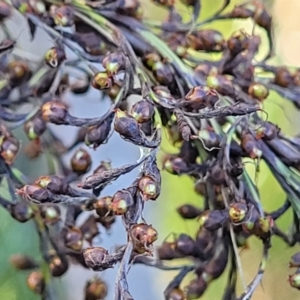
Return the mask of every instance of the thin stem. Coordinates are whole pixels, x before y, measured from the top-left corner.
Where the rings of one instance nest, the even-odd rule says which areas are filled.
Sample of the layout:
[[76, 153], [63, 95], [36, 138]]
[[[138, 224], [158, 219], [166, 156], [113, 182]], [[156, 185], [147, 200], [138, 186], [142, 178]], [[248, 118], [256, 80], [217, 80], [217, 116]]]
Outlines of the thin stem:
[[[233, 226], [230, 222], [229, 227], [230, 235], [233, 249], [235, 254], [235, 257], [239, 273], [240, 273], [241, 281], [244, 289], [246, 289], [246, 283], [243, 271], [243, 269], [241, 261], [239, 254], [238, 246], [237, 245], [235, 235], [233, 228]], [[225, 206], [227, 209], [229, 208], [228, 197], [227, 193], [224, 187], [222, 187], [221, 190]]]
[[122, 260], [121, 260], [117, 275], [115, 287], [115, 292], [114, 299], [116, 300], [120, 300], [124, 299], [125, 300], [133, 299], [129, 292], [129, 289], [127, 279], [127, 274], [128, 272], [130, 259], [133, 248], [133, 244], [131, 240], [129, 240], [126, 247]]

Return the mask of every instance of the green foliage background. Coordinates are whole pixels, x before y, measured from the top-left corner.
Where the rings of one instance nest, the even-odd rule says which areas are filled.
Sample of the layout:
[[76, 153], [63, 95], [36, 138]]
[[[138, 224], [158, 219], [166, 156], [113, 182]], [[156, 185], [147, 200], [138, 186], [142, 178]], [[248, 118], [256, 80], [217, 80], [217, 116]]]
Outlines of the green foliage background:
[[[159, 227], [160, 242], [171, 233], [185, 232], [193, 236], [196, 232], [198, 227], [197, 222], [193, 220], [182, 220], [176, 212], [176, 208], [184, 203], [188, 203], [201, 206], [202, 200], [193, 190], [193, 183], [191, 179], [186, 176], [178, 177], [162, 172], [162, 194], [158, 202], [152, 207], [159, 213], [158, 220], [162, 220]], [[299, 251], [299, 245], [291, 248], [275, 236], [272, 240], [272, 247], [270, 251], [270, 257], [262, 283], [253, 295], [252, 300], [280, 300], [284, 299], [295, 300], [300, 299], [299, 291], [290, 287], [287, 281], [289, 272], [288, 265], [290, 258], [295, 252]], [[283, 132], [290, 134], [295, 134], [299, 133], [299, 121], [293, 105], [287, 100], [280, 97], [275, 93], [271, 92], [265, 103], [264, 109], [268, 111], [270, 121], [280, 125]], [[263, 205], [266, 211], [271, 211], [279, 207], [285, 200], [285, 195], [279, 185], [273, 177], [266, 165], [262, 162], [260, 166], [260, 173], [258, 179], [258, 185]], [[262, 249], [261, 244], [256, 238], [249, 239], [249, 248], [242, 251], [241, 256], [245, 280], [248, 284], [255, 275], [260, 261]], [[220, 21], [213, 24], [206, 25], [207, 27], [216, 29], [223, 33], [225, 38], [230, 36], [233, 31], [244, 28], [251, 34], [253, 26], [251, 21]], [[201, 299], [208, 300], [217, 300], [222, 299], [222, 295], [227, 283], [227, 271], [222, 277], [215, 282], [211, 284]], [[203, 1], [203, 9], [201, 15], [202, 19], [212, 14], [221, 1]], [[161, 272], [156, 282], [165, 286], [177, 274], [174, 272]], [[287, 231], [293, 215], [289, 212], [284, 215], [278, 222], [279, 227]], [[267, 49], [267, 43], [265, 33], [257, 27], [254, 32], [261, 34], [265, 46], [260, 48], [258, 57], [263, 56]], [[176, 153], [177, 149], [173, 148], [165, 137], [162, 147], [164, 151], [171, 153]], [[254, 166], [248, 163], [247, 167], [254, 181]], [[275, 63], [284, 63], [278, 56], [271, 61]], [[271, 9], [272, 1], [264, 1], [267, 6]], [[186, 278], [185, 283], [187, 283], [194, 277], [191, 275]], [[188, 17], [186, 13], [186, 9], [182, 6], [183, 16]], [[236, 4], [245, 1], [232, 1], [232, 7]], [[240, 281], [238, 287], [238, 291], [242, 291], [242, 285]], [[155, 15], [159, 14], [159, 9], [156, 10]], [[181, 263], [181, 260], [175, 263]], [[161, 299], [158, 295], [157, 299]]]

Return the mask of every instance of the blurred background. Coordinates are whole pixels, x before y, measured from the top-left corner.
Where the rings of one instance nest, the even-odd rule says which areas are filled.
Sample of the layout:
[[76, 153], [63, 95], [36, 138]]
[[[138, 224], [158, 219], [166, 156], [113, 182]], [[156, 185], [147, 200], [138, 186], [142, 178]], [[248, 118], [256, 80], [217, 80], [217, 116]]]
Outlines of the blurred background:
[[[20, 224], [15, 221], [0, 206], [0, 300], [34, 300], [39, 298], [26, 288], [26, 273], [16, 272], [9, 263], [9, 258], [12, 254], [21, 253], [39, 257], [38, 238], [32, 223]], [[175, 208], [184, 203], [202, 205], [202, 199], [193, 192], [193, 182], [187, 177], [176, 177], [162, 171], [162, 194], [156, 202], [147, 203], [145, 217], [148, 223], [152, 224], [159, 232], [158, 246], [171, 232], [185, 232], [193, 236], [198, 228], [196, 221], [185, 221], [178, 217]], [[276, 57], [272, 62], [300, 67], [300, 0], [269, 0], [264, 2], [273, 14]], [[287, 281], [288, 275], [288, 263], [291, 255], [300, 250], [299, 247], [289, 248], [275, 237], [272, 242], [269, 262], [262, 282], [253, 295], [253, 300], [280, 300], [284, 299], [295, 300], [300, 299], [300, 292], [290, 287]], [[135, 266], [130, 270], [129, 280], [130, 290], [136, 300], [163, 300], [163, 290], [176, 273], [156, 270], [141, 266]], [[102, 160], [110, 159], [114, 167], [134, 162], [139, 158], [139, 149], [120, 139], [118, 135], [113, 135], [108, 144], [101, 146], [95, 151], [89, 149], [95, 164], [92, 169]], [[92, 277], [94, 273], [73, 265], [61, 279], [55, 279], [57, 300], [83, 300], [83, 289], [87, 279]], [[294, 113], [292, 104], [282, 99], [275, 94], [271, 94], [265, 106], [271, 121], [279, 123], [283, 131], [292, 134], [299, 133], [300, 118]], [[71, 96], [67, 99], [71, 106], [71, 113], [79, 117], [90, 117], [99, 116], [99, 112], [105, 112], [109, 105], [109, 101], [95, 90], [91, 90], [85, 98]], [[263, 204], [267, 211], [274, 209], [285, 200], [284, 193], [262, 162], [258, 183]], [[29, 42], [27, 29], [23, 29], [20, 36], [20, 24], [16, 22], [18, 15], [7, 23], [17, 39], [18, 47], [22, 48], [38, 58], [43, 53], [52, 45], [40, 30], [33, 44]], [[240, 252], [246, 281], [250, 282], [257, 270], [261, 256], [261, 244], [254, 238], [249, 241], [249, 248]], [[18, 167], [33, 179], [47, 172], [48, 165], [45, 156], [31, 161], [21, 152], [16, 163]], [[102, 230], [99, 239], [95, 241], [95, 246], [101, 246], [110, 250], [114, 245], [126, 242], [122, 226], [116, 223], [109, 234]], [[243, 28], [250, 33], [252, 32], [252, 21], [220, 21], [207, 25], [222, 32], [227, 39], [233, 31]], [[219, 300], [226, 284], [226, 272], [220, 279], [210, 285], [202, 299]], [[147, 18], [160, 20], [166, 17], [166, 11], [152, 4], [151, 0], [141, 0]], [[127, 187], [136, 177], [138, 169], [116, 181], [102, 193], [108, 196], [121, 188]], [[76, 129], [62, 126], [54, 129], [58, 136], [63, 138], [65, 145], [71, 144], [76, 135]], [[211, 15], [221, 4], [222, 0], [202, 0], [203, 8], [201, 18]], [[107, 299], [112, 299], [116, 270], [100, 273], [102, 279], [108, 284], [109, 292]], [[278, 223], [281, 228], [288, 231], [291, 215], [287, 213]], [[177, 151], [164, 139], [161, 154], [165, 151], [173, 153]], [[178, 8], [185, 20], [189, 18], [190, 12], [178, 3]], [[21, 132], [16, 133], [23, 139], [23, 150], [26, 145], [26, 139]], [[261, 34], [265, 42], [265, 33], [255, 27], [255, 32]], [[259, 55], [263, 55], [268, 50], [262, 48]], [[250, 174], [254, 174], [254, 167], [249, 166]], [[232, 6], [242, 1], [232, 1]], [[68, 163], [70, 155], [63, 158]], [[81, 216], [80, 221], [84, 220], [87, 216]], [[188, 276], [186, 281], [191, 280], [192, 276]], [[237, 290], [242, 291], [240, 283]]]

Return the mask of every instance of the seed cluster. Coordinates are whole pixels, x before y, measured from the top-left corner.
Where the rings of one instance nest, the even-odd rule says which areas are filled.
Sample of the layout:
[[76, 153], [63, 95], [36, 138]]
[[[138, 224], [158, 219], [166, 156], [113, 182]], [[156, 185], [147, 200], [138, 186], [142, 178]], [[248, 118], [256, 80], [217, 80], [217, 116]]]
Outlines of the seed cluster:
[[[27, 280], [28, 288], [45, 299], [54, 300], [51, 290], [51, 278], [63, 276], [72, 262], [97, 271], [119, 266], [113, 299], [133, 299], [126, 279], [131, 265], [138, 263], [166, 270], [178, 270], [178, 274], [165, 289], [165, 300], [197, 299], [203, 295], [211, 282], [220, 277], [229, 265], [228, 284], [222, 299], [250, 299], [263, 276], [273, 235], [280, 236], [290, 247], [299, 242], [300, 194], [300, 138], [283, 133], [277, 124], [270, 123], [262, 104], [269, 99], [269, 90], [274, 91], [300, 109], [300, 70], [271, 65], [268, 61], [273, 56], [272, 17], [260, 0], [250, 0], [230, 9], [230, 0], [225, 0], [212, 17], [197, 23], [192, 21], [184, 23], [172, 0], [155, 0], [155, 4], [168, 11], [168, 18], [160, 25], [144, 18], [141, 3], [137, 0], [88, 1], [12, 0], [10, 3], [0, 0], [0, 23], [6, 38], [0, 42], [0, 149], [1, 180], [6, 180], [11, 199], [0, 198], [0, 203], [19, 223], [33, 220], [40, 238], [43, 262], [21, 254], [12, 255], [11, 262], [17, 270], [30, 270]], [[158, 200], [161, 190], [161, 171], [157, 165], [157, 155], [163, 136], [163, 129], [172, 144], [178, 148], [178, 154], [166, 154], [162, 161], [162, 169], [176, 176], [187, 175], [193, 180], [196, 193], [204, 199], [204, 207], [184, 204], [176, 209], [182, 219], [197, 219], [199, 227], [195, 238], [180, 232], [154, 249], [153, 243], [158, 239], [158, 231], [143, 219], [143, 210], [147, 201]], [[38, 65], [15, 54], [19, 41], [11, 39], [11, 32], [7, 22], [17, 11], [22, 14], [28, 25], [33, 40], [39, 27], [53, 40], [53, 45], [45, 54], [43, 60]], [[259, 160], [264, 160], [287, 196], [283, 205], [273, 212], [267, 212], [262, 205], [258, 189], [245, 169], [245, 159], [254, 161], [259, 172]], [[102, 161], [95, 170], [91, 170], [92, 160], [83, 144], [95, 150], [109, 140], [113, 131], [126, 141], [140, 148], [142, 155], [137, 162], [116, 168], [110, 161]], [[20, 150], [20, 141], [13, 135], [13, 129], [22, 126], [30, 143], [23, 150], [31, 160], [45, 153], [57, 164], [57, 174], [45, 175], [31, 181], [13, 165]], [[65, 100], [66, 93], [84, 96], [91, 89], [97, 89], [111, 98], [111, 107], [97, 118], [80, 118], [71, 114]], [[240, 270], [239, 248], [246, 247], [249, 236], [256, 236], [263, 244], [262, 260], [257, 273], [241, 295], [236, 296], [236, 283]], [[221, 33], [203, 26], [219, 20], [249, 19], [267, 32], [269, 52], [261, 62], [255, 59], [262, 43], [260, 36], [249, 34], [242, 30], [235, 32], [226, 40]], [[109, 231], [117, 218], [121, 218], [127, 235], [127, 243], [110, 252], [102, 247], [94, 247], [93, 242], [101, 227]], [[99, 277], [94, 277], [85, 284], [85, 300], [104, 299], [107, 295], [107, 284]], [[111, 195], [103, 195], [103, 189], [121, 176], [139, 167], [141, 171], [133, 183]], [[79, 127], [76, 139], [69, 148], [53, 134], [50, 124]], [[289, 209], [294, 212], [293, 231], [289, 236], [277, 227], [275, 221]], [[300, 289], [300, 253], [291, 258], [290, 266], [297, 269], [288, 279], [292, 287]], [[198, 20], [202, 0], [180, 0], [192, 12], [193, 20]], [[184, 266], [168, 266], [167, 261], [186, 257], [189, 262]], [[219, 59], [207, 60], [201, 58], [201, 53], [217, 53]], [[191, 272], [196, 276], [184, 288], [181, 281]], [[68, 167], [60, 157], [67, 152], [73, 154]], [[77, 219], [84, 212], [89, 212], [88, 218], [79, 227]], [[31, 113], [19, 113], [24, 102], [32, 107]], [[139, 95], [139, 100], [132, 107], [128, 100], [129, 95]], [[68, 57], [66, 48], [76, 55], [76, 59]], [[61, 212], [63, 206], [67, 210], [64, 217]]]

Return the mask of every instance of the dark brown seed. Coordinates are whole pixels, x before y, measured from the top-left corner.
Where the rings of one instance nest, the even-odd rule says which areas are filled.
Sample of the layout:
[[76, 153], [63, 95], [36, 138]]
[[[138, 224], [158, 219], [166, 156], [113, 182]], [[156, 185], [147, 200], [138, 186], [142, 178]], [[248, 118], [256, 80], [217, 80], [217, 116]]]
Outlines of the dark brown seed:
[[138, 19], [141, 18], [141, 11], [140, 2], [137, 0], [122, 0], [118, 2], [117, 11], [118, 13], [133, 17]]
[[41, 109], [42, 114], [42, 118], [47, 122], [50, 122], [56, 124], [65, 124], [66, 122], [66, 118], [67, 114], [68, 114], [66, 105], [59, 101], [51, 101], [44, 104]]
[[151, 119], [153, 117], [154, 113], [154, 107], [149, 101], [145, 100], [141, 100], [133, 105], [131, 109], [131, 115], [140, 123], [144, 123]]
[[133, 205], [134, 204], [134, 200], [132, 194], [127, 190], [123, 189], [115, 193], [113, 197], [109, 206], [109, 209], [116, 215], [122, 215], [126, 213], [129, 207]]
[[180, 253], [176, 250], [176, 242], [168, 242], [164, 241], [161, 246], [159, 246], [157, 250], [158, 256], [161, 260], [171, 260], [184, 257], [184, 254]]
[[52, 254], [51, 253], [50, 263], [49, 261], [49, 266], [51, 273], [52, 276], [55, 277], [60, 277], [67, 272], [69, 266], [66, 257], [65, 259], [61, 259], [58, 255]]
[[64, 5], [55, 9], [54, 8], [53, 14], [52, 16], [56, 25], [59, 25], [64, 27], [68, 26], [72, 26], [74, 23], [74, 12], [72, 7]]
[[16, 269], [21, 270], [29, 270], [37, 268], [40, 265], [31, 257], [26, 255], [20, 254], [15, 254], [10, 257], [10, 262]]
[[103, 217], [109, 215], [110, 211], [110, 207], [112, 199], [112, 197], [106, 196], [108, 197], [103, 197], [98, 199], [97, 201], [93, 203], [93, 207], [96, 211], [97, 214], [101, 217]]
[[246, 33], [246, 32], [239, 30], [241, 31], [234, 32], [227, 42], [228, 49], [229, 49], [231, 53], [235, 55], [241, 52], [246, 49], [247, 49], [249, 43], [249, 39]]
[[190, 171], [190, 169], [187, 163], [180, 157], [176, 157], [171, 156], [173, 157], [165, 157], [165, 159], [163, 161], [163, 170], [165, 170], [171, 174], [178, 175], [186, 173]]
[[275, 84], [276, 84], [283, 87], [287, 87], [293, 83], [294, 77], [293, 75], [287, 68], [283, 67], [277, 67], [275, 71], [275, 76], [274, 80]]
[[45, 131], [46, 129], [46, 122], [43, 120], [41, 115], [39, 114], [36, 115], [24, 124], [24, 130], [27, 136], [30, 140], [34, 140], [41, 136]]
[[99, 126], [93, 126], [88, 128], [85, 138], [85, 142], [87, 146], [91, 146], [95, 149], [106, 141], [109, 135], [111, 128], [111, 124], [113, 120], [114, 114], [113, 112], [108, 118], [106, 118], [104, 122]]
[[64, 234], [64, 239], [65, 245], [66, 247], [71, 249], [74, 251], [81, 251], [83, 243], [83, 235], [80, 229], [76, 227], [69, 227], [71, 228], [66, 228]]
[[180, 234], [175, 240], [176, 247], [176, 251], [184, 256], [193, 256], [195, 255], [197, 250], [196, 247], [195, 241], [188, 235], [186, 234]]
[[98, 269], [106, 260], [109, 254], [107, 250], [101, 247], [94, 247], [92, 248], [88, 248], [84, 250], [83, 251], [83, 255], [86, 265], [90, 268], [94, 270]]
[[180, 216], [185, 219], [194, 219], [199, 216], [202, 212], [202, 210], [192, 205], [188, 204], [185, 204], [177, 208], [177, 211]]
[[193, 279], [186, 288], [187, 300], [197, 299], [202, 296], [205, 291], [207, 287], [207, 284], [202, 277], [194, 279]]
[[13, 218], [22, 223], [26, 222], [34, 217], [34, 212], [30, 205], [24, 201], [20, 201], [11, 207], [11, 214]]
[[160, 183], [155, 181], [151, 178], [147, 176], [143, 176], [139, 181], [138, 186], [140, 191], [141, 191], [143, 198], [143, 200], [147, 201], [148, 200], [156, 200], [160, 194]]
[[187, 39], [189, 46], [195, 50], [200, 51], [198, 50], [211, 51], [222, 51], [224, 48], [224, 39], [221, 33], [215, 30], [206, 29], [204, 30], [199, 30], [189, 35], [188, 35]]
[[245, 218], [247, 214], [248, 210], [248, 208], [245, 202], [240, 202], [242, 201], [238, 202], [237, 202], [230, 204], [229, 212], [229, 216], [230, 220], [234, 223], [238, 223], [242, 222]]
[[16, 87], [22, 85], [25, 81], [29, 79], [31, 75], [31, 71], [30, 71], [29, 67], [26, 62], [19, 60], [17, 61], [13, 61], [10, 63], [9, 64], [7, 68], [8, 76], [10, 81], [10, 85], [13, 87]]
[[262, 157], [262, 152], [259, 145], [255, 139], [250, 133], [244, 132], [241, 137], [241, 145], [242, 147], [246, 152], [249, 156], [249, 157], [253, 159]]
[[85, 173], [88, 172], [91, 166], [91, 158], [88, 152], [85, 150], [81, 148], [76, 151], [71, 159], [71, 165], [72, 171], [80, 175]]
[[19, 151], [20, 145], [19, 141], [16, 138], [12, 137], [7, 137], [9, 138], [4, 138], [1, 144], [1, 148], [0, 149], [1, 153], [0, 154], [7, 164], [12, 164], [15, 160]]
[[159, 82], [159, 84], [168, 86], [169, 85], [173, 82], [174, 78], [174, 76], [172, 70], [170, 66], [162, 62], [156, 62], [152, 67], [153, 74], [158, 82]]
[[185, 99], [185, 101], [180, 104], [185, 107], [189, 107], [189, 108], [198, 110], [207, 107], [213, 107], [215, 104], [219, 99], [219, 97], [217, 93], [212, 89], [208, 87], [204, 86], [197, 86], [193, 88], [186, 94]]
[[261, 101], [265, 100], [268, 96], [269, 95], [269, 91], [267, 87], [264, 85], [260, 83], [253, 83], [249, 86], [248, 91], [248, 93], [254, 98], [260, 101]]
[[100, 72], [96, 74], [93, 76], [91, 85], [96, 89], [102, 90], [106, 90], [111, 89], [114, 83], [113, 78], [110, 76], [109, 76], [107, 72]]
[[292, 287], [297, 289], [300, 290], [300, 274], [298, 271], [292, 275], [289, 275], [289, 276], [288, 280], [291, 286]]
[[126, 138], [130, 139], [141, 136], [140, 135], [140, 129], [137, 121], [131, 116], [127, 113], [117, 108], [115, 121], [114, 123], [114, 127], [115, 129], [118, 133]]
[[53, 68], [56, 68], [66, 59], [66, 55], [63, 48], [61, 47], [55, 46], [57, 47], [53, 47], [46, 52], [45, 55], [45, 60], [46, 64]]
[[214, 231], [217, 230], [223, 226], [225, 226], [224, 225], [228, 219], [228, 211], [226, 210], [210, 210], [212, 211], [207, 211], [202, 214], [199, 218], [199, 219], [200, 226], [203, 226], [206, 230], [210, 231]]
[[179, 288], [175, 288], [166, 296], [166, 300], [185, 300], [186, 298], [184, 291]]
[[158, 234], [156, 230], [150, 225], [148, 225], [144, 223], [139, 223], [141, 224], [136, 224], [131, 226], [129, 233], [132, 239], [134, 246], [135, 251], [139, 253], [143, 253], [147, 251], [149, 251], [149, 246], [153, 244], [157, 239], [158, 238]]
[[28, 288], [38, 295], [42, 295], [43, 292], [45, 288], [45, 281], [43, 276], [41, 272], [39, 271], [34, 271], [29, 274], [27, 278], [27, 284]]
[[126, 70], [125, 69], [125, 58], [123, 53], [121, 52], [112, 52], [105, 56], [102, 62], [102, 64], [106, 71], [109, 76], [115, 75], [116, 74], [120, 71]]
[[41, 216], [46, 223], [52, 225], [60, 221], [61, 219], [61, 212], [59, 206], [54, 204], [46, 204], [48, 205], [43, 205], [39, 207]]
[[87, 281], [85, 288], [85, 300], [102, 300], [106, 298], [108, 290], [106, 283], [101, 279], [99, 277], [95, 277]]
[[222, 249], [219, 249], [219, 251], [218, 255], [211, 260], [209, 262], [205, 267], [203, 274], [202, 272], [202, 277], [205, 278], [205, 282], [209, 282], [218, 278], [222, 275], [227, 265], [228, 261], [228, 248], [229, 247], [221, 245]]
[[51, 193], [47, 190], [40, 187], [41, 186], [33, 185], [25, 185], [25, 186], [18, 190], [17, 189], [17, 194], [21, 195], [24, 199], [29, 200], [31, 200], [39, 202], [43, 202], [47, 201], [51, 197]]
[[51, 176], [41, 176], [33, 183], [36, 185], [42, 187], [40, 188], [45, 188], [54, 193], [63, 193], [64, 184], [63, 179], [57, 176], [53, 175]]

